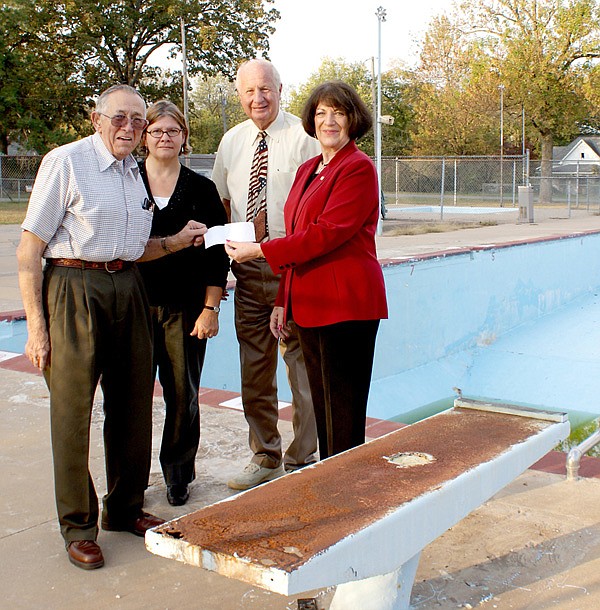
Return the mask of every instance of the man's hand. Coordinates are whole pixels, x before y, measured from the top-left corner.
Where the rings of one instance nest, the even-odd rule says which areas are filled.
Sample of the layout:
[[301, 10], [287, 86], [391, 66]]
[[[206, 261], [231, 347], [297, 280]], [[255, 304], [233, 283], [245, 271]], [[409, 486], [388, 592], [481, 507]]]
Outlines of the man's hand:
[[41, 263], [42, 255], [47, 245], [35, 235], [28, 231], [23, 231], [20, 243], [17, 249], [17, 257], [20, 288], [27, 321], [28, 337], [25, 347], [25, 354], [34, 366], [42, 370], [50, 363], [50, 342], [42, 302], [42, 267]]
[[38, 328], [34, 329], [28, 328], [28, 338], [25, 347], [25, 355], [31, 362], [35, 366], [42, 372], [50, 362], [50, 343], [48, 333], [45, 328]]
[[202, 223], [192, 220], [190, 220], [180, 232], [175, 235], [168, 238], [168, 246], [170, 250], [178, 251], [192, 245], [199, 246], [205, 241], [203, 235], [207, 232], [207, 227]]
[[160, 258], [191, 246], [200, 246], [204, 241], [204, 235], [208, 228], [202, 223], [192, 220], [190, 220], [177, 234], [166, 237], [154, 237], [150, 238], [146, 245], [143, 255], [138, 260], [138, 262], [146, 262]]

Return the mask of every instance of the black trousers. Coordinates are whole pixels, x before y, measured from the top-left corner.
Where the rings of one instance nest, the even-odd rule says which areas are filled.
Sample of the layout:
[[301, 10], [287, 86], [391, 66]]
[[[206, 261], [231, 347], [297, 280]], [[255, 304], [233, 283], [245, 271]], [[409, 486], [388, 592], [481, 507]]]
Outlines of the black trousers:
[[371, 379], [376, 337], [380, 320], [368, 320], [366, 321], [349, 321], [321, 327], [298, 327], [300, 341], [304, 355], [310, 384], [317, 425], [320, 458], [323, 459], [364, 443], [365, 434], [367, 403]]
[[76, 540], [95, 540], [98, 532], [98, 501], [89, 465], [90, 428], [94, 398], [99, 381], [103, 391], [105, 460], [108, 493], [104, 496], [102, 522], [117, 527], [125, 526], [138, 516], [142, 508], [150, 471], [152, 430], [152, 384], [151, 331], [147, 299], [137, 267], [113, 273], [102, 270], [86, 270], [52, 266], [46, 268], [43, 291], [51, 345], [51, 363], [43, 373], [50, 392], [50, 411], [56, 500], [61, 532], [67, 543]]
[[201, 306], [165, 306], [151, 307], [154, 335], [154, 371], [158, 370], [158, 377], [162, 387], [166, 411], [160, 453], [160, 461], [166, 485], [189, 484], [195, 477], [195, 461], [200, 438], [199, 387], [206, 349], [207, 340], [189, 336], [201, 311]]

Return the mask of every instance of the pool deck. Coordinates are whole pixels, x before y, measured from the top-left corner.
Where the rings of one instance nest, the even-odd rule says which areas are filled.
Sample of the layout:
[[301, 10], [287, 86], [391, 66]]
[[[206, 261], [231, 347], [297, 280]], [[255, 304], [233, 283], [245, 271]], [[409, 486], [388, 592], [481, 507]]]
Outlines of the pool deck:
[[[106, 559], [106, 567], [89, 573], [72, 567], [67, 560], [55, 518], [48, 422], [48, 393], [40, 376], [21, 359], [0, 363], [0, 479], [3, 483], [0, 498], [0, 574], [3, 584], [3, 607], [19, 609], [74, 609], [84, 605], [104, 609], [296, 610], [298, 597], [317, 597], [320, 610], [328, 609], [333, 591], [324, 590], [289, 599], [218, 575], [148, 554], [141, 539], [123, 533], [101, 532], [99, 537]], [[413, 589], [412, 606], [418, 610], [485, 607], [491, 608], [585, 610], [597, 609], [600, 589], [600, 461], [588, 457], [581, 467], [582, 481], [566, 482], [564, 474], [564, 456], [554, 454], [527, 472], [424, 550]], [[180, 509], [167, 504], [157, 456], [163, 415], [158, 391], [155, 403], [154, 456], [146, 509], [169, 520], [231, 495], [224, 482], [249, 460], [246, 423], [240, 411], [218, 406], [232, 394], [207, 389], [202, 392], [202, 439], [197, 461], [198, 476], [191, 488], [191, 500]], [[380, 260], [408, 259], [453, 251], [600, 231], [600, 217], [573, 210], [571, 218], [556, 218], [561, 213], [537, 211], [535, 225], [502, 219], [498, 225], [443, 233], [377, 238]], [[0, 226], [0, 314], [22, 312], [14, 253], [21, 232], [17, 226]], [[96, 409], [92, 424], [91, 463], [100, 496], [105, 490], [100, 409]], [[285, 411], [280, 427], [286, 443], [291, 437], [291, 425]], [[386, 429], [382, 424], [373, 426], [367, 434], [375, 437]]]

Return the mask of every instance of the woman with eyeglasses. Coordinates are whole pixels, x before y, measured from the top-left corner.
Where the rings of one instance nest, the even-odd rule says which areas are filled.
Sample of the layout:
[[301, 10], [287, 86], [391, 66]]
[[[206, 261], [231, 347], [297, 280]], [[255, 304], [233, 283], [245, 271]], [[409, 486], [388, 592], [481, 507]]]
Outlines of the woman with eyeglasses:
[[[219, 330], [219, 306], [227, 280], [229, 261], [222, 245], [215, 245], [208, 249], [203, 245], [184, 249], [153, 261], [139, 264], [150, 302], [154, 329], [154, 366], [163, 389], [166, 411], [160, 454], [160, 461], [167, 488], [167, 499], [172, 506], [184, 505], [189, 496], [188, 486], [195, 477], [195, 461], [200, 435], [198, 395], [201, 373], [208, 339], [216, 336]], [[141, 146], [147, 157], [140, 164], [140, 171], [146, 186], [153, 213], [151, 236], [161, 237], [161, 245], [167, 254], [172, 252], [171, 237], [182, 229], [190, 219], [200, 222], [209, 227], [227, 223], [225, 211], [213, 182], [182, 165], [179, 156], [189, 152], [187, 124], [182, 113], [171, 101], [159, 100], [147, 110], [148, 125], [142, 137]]]

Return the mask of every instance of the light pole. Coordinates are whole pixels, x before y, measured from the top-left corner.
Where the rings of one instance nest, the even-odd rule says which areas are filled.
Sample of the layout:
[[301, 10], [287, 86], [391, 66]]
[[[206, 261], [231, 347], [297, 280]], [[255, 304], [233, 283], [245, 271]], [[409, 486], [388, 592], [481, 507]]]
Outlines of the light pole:
[[188, 100], [188, 85], [187, 62], [186, 40], [185, 31], [185, 23], [183, 17], [180, 17], [181, 40], [182, 46], [182, 66], [183, 88], [183, 111], [185, 120], [189, 127], [189, 120], [188, 113], [189, 115]]
[[[382, 152], [381, 139], [381, 25], [386, 19], [386, 10], [381, 6], [376, 9], [376, 15], [378, 19], [378, 63], [377, 86], [377, 110], [375, 118], [375, 146], [376, 168], [378, 179], [380, 206], [381, 208], [381, 195], [382, 191], [381, 176], [381, 156]], [[378, 232], [381, 233], [381, 223], [379, 221]], [[379, 216], [381, 217], [381, 212]]]
[[498, 86], [500, 93], [500, 207], [503, 207], [503, 158], [504, 154], [503, 141], [504, 134], [503, 115], [503, 96], [505, 87], [502, 83]]

